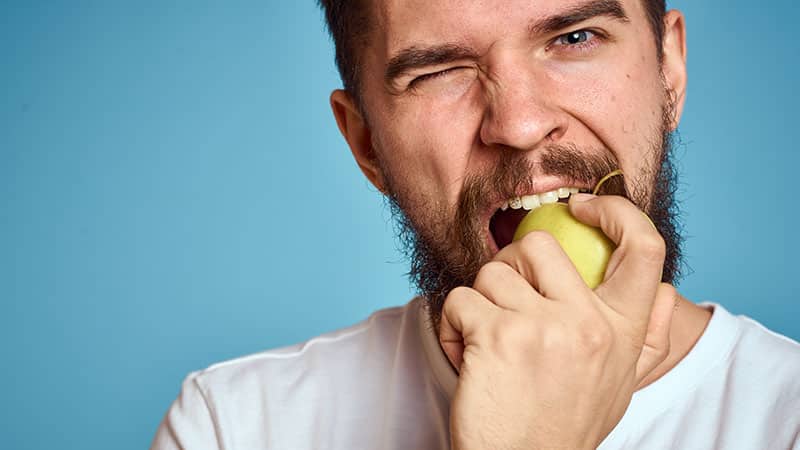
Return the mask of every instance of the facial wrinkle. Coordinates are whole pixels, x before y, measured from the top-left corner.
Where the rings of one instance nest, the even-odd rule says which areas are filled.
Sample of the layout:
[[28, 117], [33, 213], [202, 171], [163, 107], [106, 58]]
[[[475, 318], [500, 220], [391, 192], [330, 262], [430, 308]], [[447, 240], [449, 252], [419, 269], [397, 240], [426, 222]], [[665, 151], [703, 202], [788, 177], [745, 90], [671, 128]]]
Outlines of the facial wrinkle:
[[[394, 217], [400, 249], [410, 261], [409, 277], [424, 297], [432, 323], [437, 324], [446, 295], [456, 286], [471, 286], [478, 271], [491, 257], [485, 234], [484, 214], [493, 198], [508, 198], [525, 191], [532, 192], [534, 176], [549, 175], [591, 186], [604, 176], [620, 167], [614, 153], [606, 147], [583, 149], [574, 144], [550, 144], [544, 148], [536, 161], [530, 161], [530, 153], [511, 148], [493, 147], [497, 155], [491, 167], [482, 172], [466, 176], [453, 211], [451, 205], [431, 205], [430, 200], [409, 189], [409, 182], [397, 187], [394, 179], [387, 175], [387, 202]], [[664, 106], [660, 130], [653, 130], [649, 138], [650, 148], [641, 156], [651, 160], [638, 179], [626, 183], [622, 177], [611, 177], [603, 187], [602, 193], [625, 196], [649, 215], [664, 239], [668, 249], [662, 280], [674, 284], [681, 275], [682, 257], [681, 246], [682, 240], [678, 209], [675, 199], [677, 176], [672, 160], [669, 114], [670, 104]], [[655, 175], [647, 173], [656, 169]]]

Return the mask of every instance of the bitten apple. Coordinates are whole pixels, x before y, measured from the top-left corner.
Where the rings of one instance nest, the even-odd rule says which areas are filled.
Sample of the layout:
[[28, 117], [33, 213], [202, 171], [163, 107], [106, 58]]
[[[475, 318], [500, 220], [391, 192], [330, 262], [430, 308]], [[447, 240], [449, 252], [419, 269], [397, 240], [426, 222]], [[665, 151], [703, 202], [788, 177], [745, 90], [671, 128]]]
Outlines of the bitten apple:
[[608, 261], [616, 246], [600, 229], [584, 224], [573, 217], [565, 203], [552, 203], [542, 205], [526, 215], [516, 229], [513, 239], [515, 242], [531, 231], [540, 230], [549, 232], [558, 242], [570, 259], [586, 284], [592, 289], [596, 288], [603, 280]]

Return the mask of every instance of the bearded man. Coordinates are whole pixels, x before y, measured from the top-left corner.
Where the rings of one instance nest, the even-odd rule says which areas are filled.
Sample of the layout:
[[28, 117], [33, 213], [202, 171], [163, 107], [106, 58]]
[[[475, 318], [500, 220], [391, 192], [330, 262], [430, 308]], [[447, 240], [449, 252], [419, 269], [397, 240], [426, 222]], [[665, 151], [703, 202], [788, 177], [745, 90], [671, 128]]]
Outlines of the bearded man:
[[[711, 303], [696, 305], [675, 291], [681, 270], [681, 239], [674, 199], [676, 174], [672, 164], [671, 138], [683, 111], [687, 83], [685, 24], [681, 12], [665, 10], [664, 0], [322, 0], [344, 86], [330, 96], [335, 119], [363, 173], [387, 198], [397, 218], [420, 296], [402, 307], [376, 312], [364, 323], [293, 346], [225, 363], [191, 374], [163, 422], [152, 447], [156, 449], [435, 449], [800, 448], [800, 345]], [[512, 242], [514, 231], [527, 211], [555, 201], [565, 202], [575, 219], [601, 230], [616, 245], [600, 285], [591, 289], [558, 243], [548, 232], [536, 231]], [[587, 193], [602, 177], [619, 168], [625, 175], [605, 185], [604, 196]]]

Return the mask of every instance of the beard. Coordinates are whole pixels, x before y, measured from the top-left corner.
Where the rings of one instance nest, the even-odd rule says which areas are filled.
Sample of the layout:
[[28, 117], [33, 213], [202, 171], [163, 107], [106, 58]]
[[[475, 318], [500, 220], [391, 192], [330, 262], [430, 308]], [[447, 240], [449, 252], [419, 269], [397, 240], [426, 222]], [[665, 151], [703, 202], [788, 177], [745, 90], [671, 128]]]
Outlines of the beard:
[[[410, 262], [409, 277], [424, 300], [432, 325], [437, 328], [444, 302], [451, 289], [461, 286], [472, 286], [480, 268], [493, 258], [486, 240], [486, 224], [481, 222], [481, 213], [491, 206], [486, 203], [500, 193], [502, 198], [510, 198], [521, 192], [532, 192], [532, 174], [557, 176], [592, 187], [603, 177], [619, 167], [618, 161], [608, 149], [580, 149], [574, 145], [549, 145], [543, 149], [536, 163], [527, 159], [527, 152], [511, 149], [499, 149], [495, 167], [465, 179], [454, 211], [425, 199], [416, 201], [390, 177], [389, 171], [382, 170], [386, 184], [386, 199], [394, 220], [400, 250]], [[682, 276], [684, 264], [681, 249], [683, 241], [679, 207], [675, 197], [678, 175], [674, 162], [673, 134], [669, 131], [672, 115], [672, 102], [665, 102], [660, 127], [654, 130], [645, 153], [646, 168], [635, 178], [629, 176], [609, 178], [598, 194], [619, 195], [627, 198], [650, 217], [667, 245], [661, 281], [675, 285]]]

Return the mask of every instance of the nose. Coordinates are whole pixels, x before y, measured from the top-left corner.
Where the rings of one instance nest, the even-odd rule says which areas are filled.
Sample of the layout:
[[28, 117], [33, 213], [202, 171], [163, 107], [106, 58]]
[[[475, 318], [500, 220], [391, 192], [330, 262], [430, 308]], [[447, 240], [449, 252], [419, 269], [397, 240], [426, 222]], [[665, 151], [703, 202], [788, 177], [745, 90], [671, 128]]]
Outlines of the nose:
[[566, 134], [569, 121], [567, 113], [557, 107], [558, 95], [555, 89], [549, 90], [547, 81], [544, 74], [537, 74], [536, 69], [521, 64], [507, 64], [503, 67], [495, 68], [487, 78], [485, 90], [486, 104], [480, 130], [480, 138], [485, 145], [508, 147], [525, 151], [531, 150], [551, 142], [556, 142]]

